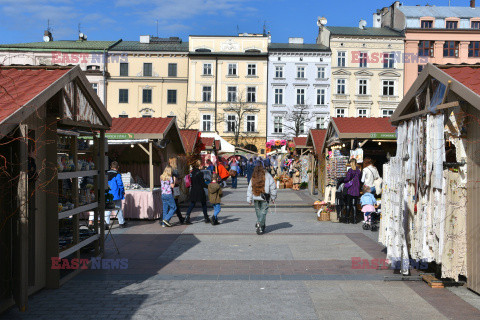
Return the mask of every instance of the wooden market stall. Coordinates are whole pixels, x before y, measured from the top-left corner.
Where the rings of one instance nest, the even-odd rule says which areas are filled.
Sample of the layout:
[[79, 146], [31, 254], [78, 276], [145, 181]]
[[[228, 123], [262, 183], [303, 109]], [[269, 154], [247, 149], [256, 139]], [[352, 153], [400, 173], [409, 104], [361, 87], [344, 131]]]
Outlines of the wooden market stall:
[[122, 205], [125, 218], [144, 219], [157, 219], [161, 217], [162, 212], [160, 182], [160, 176], [164, 168], [168, 165], [171, 158], [176, 158], [178, 169], [180, 174], [184, 173], [186, 165], [185, 147], [174, 116], [165, 118], [113, 118], [111, 128], [106, 134], [108, 141], [108, 156], [110, 161], [117, 161], [120, 166], [120, 173], [131, 173], [124, 182], [126, 190]]
[[[80, 229], [79, 214], [92, 209], [96, 217], [103, 216], [105, 175], [100, 173], [105, 172], [104, 143], [105, 131], [111, 126], [111, 118], [79, 67], [69, 68], [24, 66], [26, 67], [0, 67], [0, 107], [0, 243], [0, 312], [15, 303], [23, 312], [28, 306], [28, 296], [43, 288], [57, 288], [78, 273], [81, 269], [63, 270], [53, 262], [64, 258], [68, 262], [75, 258], [102, 256], [104, 249], [104, 233], [103, 222], [95, 224], [94, 230]], [[90, 154], [88, 160], [78, 152], [81, 147], [77, 138], [81, 135], [91, 135], [94, 152]], [[94, 182], [86, 188], [80, 181], [89, 177]]]
[[325, 157], [323, 151], [323, 146], [326, 134], [326, 129], [311, 129], [307, 138], [306, 145], [311, 148], [313, 152], [311, 155], [311, 169], [313, 173], [310, 177], [309, 188], [310, 194], [318, 194], [319, 198], [323, 198], [324, 191], [325, 187]]
[[[441, 266], [441, 277], [457, 279], [464, 275], [467, 279], [467, 287], [480, 294], [480, 119], [480, 69], [478, 65], [456, 65], [436, 66], [428, 64], [423, 70], [406, 95], [391, 118], [392, 123], [398, 126], [398, 147], [396, 157], [391, 159], [386, 168], [390, 172], [386, 179], [387, 187], [382, 198], [382, 203], [393, 204], [382, 210], [385, 222], [391, 221], [390, 227], [384, 226], [380, 238], [387, 247], [387, 254], [402, 257], [401, 254], [417, 259], [421, 258]], [[423, 237], [422, 229], [429, 230], [424, 242], [415, 241], [417, 237]]]

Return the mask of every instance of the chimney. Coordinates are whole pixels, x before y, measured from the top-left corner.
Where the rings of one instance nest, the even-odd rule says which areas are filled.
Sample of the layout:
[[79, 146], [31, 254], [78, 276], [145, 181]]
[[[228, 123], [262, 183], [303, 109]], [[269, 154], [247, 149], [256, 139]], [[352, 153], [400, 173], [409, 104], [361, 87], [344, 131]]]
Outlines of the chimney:
[[303, 44], [304, 42], [304, 38], [294, 37], [290, 37], [289, 40], [289, 44]]
[[471, 0], [470, 2], [470, 6], [471, 8], [475, 8], [476, 6], [475, 0]]
[[380, 28], [381, 26], [381, 15], [380, 10], [376, 10], [378, 11], [373, 14], [373, 28]]

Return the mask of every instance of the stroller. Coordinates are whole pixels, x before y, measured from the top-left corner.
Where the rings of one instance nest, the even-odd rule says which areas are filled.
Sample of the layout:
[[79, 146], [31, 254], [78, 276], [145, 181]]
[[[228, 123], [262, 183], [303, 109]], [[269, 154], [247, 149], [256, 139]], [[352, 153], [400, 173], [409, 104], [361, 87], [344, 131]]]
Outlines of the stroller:
[[363, 224], [363, 230], [370, 230], [373, 232], [377, 231], [379, 227], [378, 226], [380, 219], [381, 214], [379, 209], [374, 210], [376, 211], [370, 213], [367, 217], [367, 219]]

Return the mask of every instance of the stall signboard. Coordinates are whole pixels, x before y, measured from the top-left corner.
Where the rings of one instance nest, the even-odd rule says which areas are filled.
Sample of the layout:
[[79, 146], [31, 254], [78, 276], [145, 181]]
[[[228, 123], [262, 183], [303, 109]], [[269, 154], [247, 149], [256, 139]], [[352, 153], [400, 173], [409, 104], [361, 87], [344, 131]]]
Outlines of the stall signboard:
[[[106, 133], [105, 136], [107, 139], [114, 140], [130, 140], [134, 139], [134, 134], [128, 133]], [[79, 138], [85, 139], [87, 140], [92, 139], [92, 136], [83, 136]], [[97, 136], [98, 138], [98, 135]]]
[[371, 139], [377, 139], [392, 140], [396, 140], [397, 138], [396, 133], [371, 133], [370, 136]]

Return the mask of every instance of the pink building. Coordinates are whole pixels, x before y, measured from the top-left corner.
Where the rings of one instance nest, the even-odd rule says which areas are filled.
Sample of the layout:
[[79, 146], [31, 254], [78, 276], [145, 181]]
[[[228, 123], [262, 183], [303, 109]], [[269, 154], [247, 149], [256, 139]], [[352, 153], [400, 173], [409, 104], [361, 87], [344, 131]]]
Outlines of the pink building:
[[470, 7], [413, 6], [402, 6], [398, 0], [390, 6], [377, 11], [374, 15], [374, 23], [399, 30], [403, 30], [405, 34], [404, 93], [408, 91], [420, 72], [427, 63], [440, 64], [471, 64], [480, 63], [480, 8], [475, 8], [475, 0], [470, 0]]

